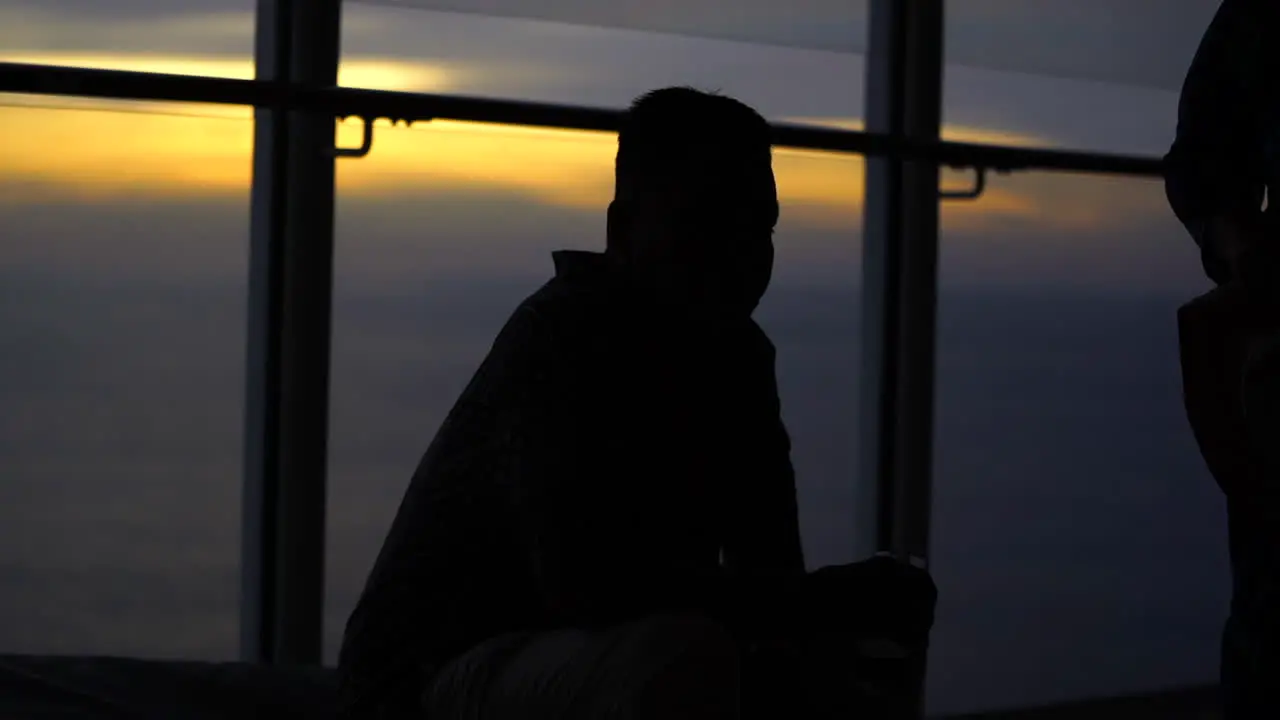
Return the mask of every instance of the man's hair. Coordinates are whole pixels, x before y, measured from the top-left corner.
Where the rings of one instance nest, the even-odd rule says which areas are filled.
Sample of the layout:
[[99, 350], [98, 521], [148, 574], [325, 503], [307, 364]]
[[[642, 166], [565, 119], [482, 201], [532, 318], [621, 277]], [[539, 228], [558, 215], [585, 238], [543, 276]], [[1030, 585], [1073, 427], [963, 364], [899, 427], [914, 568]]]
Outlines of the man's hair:
[[769, 166], [771, 159], [771, 132], [768, 124], [760, 114], [745, 104], [732, 98], [687, 87], [671, 87], [652, 91], [638, 98], [629, 109], [619, 134], [616, 172], [619, 185], [645, 185], [649, 181], [685, 171], [687, 159], [697, 157], [718, 165], [726, 175], [731, 176], [743, 168]]

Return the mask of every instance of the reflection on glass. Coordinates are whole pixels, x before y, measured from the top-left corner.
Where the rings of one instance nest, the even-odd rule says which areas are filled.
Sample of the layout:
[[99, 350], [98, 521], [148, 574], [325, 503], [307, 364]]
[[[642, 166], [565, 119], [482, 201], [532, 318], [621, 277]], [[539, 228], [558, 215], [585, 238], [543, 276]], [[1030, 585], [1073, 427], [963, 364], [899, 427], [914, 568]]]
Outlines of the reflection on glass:
[[1141, 3], [1116, 3], [1109, 0], [1075, 0], [1071, 2], [1002, 2], [998, 0], [972, 0], [946, 4], [945, 56], [947, 63], [1042, 77], [1056, 77], [1176, 92], [1203, 31], [1219, 4], [1210, 0], [1174, 0], [1162, 3], [1160, 20], [1153, 23], [1152, 6]]
[[390, 5], [347, 2], [344, 6], [343, 68], [360, 63], [396, 68], [396, 72], [366, 73], [342, 82], [362, 87], [516, 99], [596, 107], [624, 108], [640, 93], [662, 86], [685, 85], [724, 92], [747, 102], [771, 120], [809, 117], [843, 121], [860, 115], [862, 100], [862, 60], [857, 55], [660, 34], [477, 15], [436, 12]]
[[1068, 3], [1020, 3], [974, 2], [947, 4], [943, 120], [949, 125], [987, 128], [1030, 140], [1033, 145], [1122, 154], [1163, 155], [1172, 139], [1176, 121], [1177, 91], [1216, 2], [1179, 3], [1179, 10], [1155, 25], [1141, 3], [1119, 4], [1102, 0], [1086, 0]]
[[465, 12], [490, 17], [532, 19], [565, 23], [588, 28], [616, 28], [701, 38], [715, 38], [762, 45], [860, 53], [866, 45], [868, 11], [867, 0], [834, 3], [825, 1], [792, 3], [752, 2], [743, 3], [736, 0], [697, 0], [690, 2], [653, 4], [650, 0], [613, 0], [607, 3], [566, 3], [558, 0], [404, 0], [347, 0], [347, 8], [369, 5], [408, 7], [439, 11]]
[[[439, 425], [516, 304], [551, 276], [550, 252], [560, 248], [603, 249], [606, 206], [612, 194], [614, 136], [442, 123], [411, 129], [380, 129], [373, 154], [365, 160], [340, 164], [336, 278], [325, 658], [334, 659], [344, 626], [416, 464]], [[777, 344], [782, 401], [793, 438], [805, 542], [811, 565], [851, 560], [856, 389], [858, 238], [860, 222], [861, 160], [822, 154], [778, 152], [775, 159], [783, 210], [777, 236], [778, 266], [775, 284], [758, 316]]]
[[236, 654], [248, 191], [252, 126], [235, 119], [0, 106], [0, 126], [23, 142], [9, 143], [0, 158], [0, 331], [0, 469], [0, 586], [0, 652], [57, 653], [227, 659]]
[[1175, 318], [1176, 307], [1204, 289], [1196, 252], [1166, 208], [1160, 182], [1039, 174], [998, 179], [977, 203], [944, 204], [938, 356], [933, 567], [942, 594], [930, 660], [930, 712], [966, 711], [1145, 691], [1214, 681], [1228, 583], [1222, 502], [1198, 455], [1182, 412]]
[[1099, 83], [1084, 80], [948, 65], [945, 73], [943, 119], [947, 125], [986, 128], [990, 133], [1013, 138], [999, 143], [1136, 155], [1158, 156], [1163, 154], [1172, 140], [1176, 122], [1177, 94], [1163, 89]]
[[1176, 121], [1177, 94], [1192, 56], [1218, 3], [1195, 0], [1177, 3], [1177, 12], [1166, 12], [1161, 22], [1152, 24], [1150, 10], [1140, 3], [1119, 4], [1105, 0], [1084, 0], [1066, 3], [963, 2], [947, 4], [945, 51], [947, 65], [944, 86], [944, 121], [948, 124], [986, 128], [1033, 139], [1036, 145], [1102, 152], [1156, 156], [1164, 154], [1173, 138]]
[[164, 0], [143, 0], [135, 2], [103, 2], [99, 0], [0, 0], [0, 62], [18, 62], [103, 69], [140, 71], [223, 77], [249, 78], [253, 76], [254, 20], [255, 0], [203, 0], [197, 3], [175, 3]]

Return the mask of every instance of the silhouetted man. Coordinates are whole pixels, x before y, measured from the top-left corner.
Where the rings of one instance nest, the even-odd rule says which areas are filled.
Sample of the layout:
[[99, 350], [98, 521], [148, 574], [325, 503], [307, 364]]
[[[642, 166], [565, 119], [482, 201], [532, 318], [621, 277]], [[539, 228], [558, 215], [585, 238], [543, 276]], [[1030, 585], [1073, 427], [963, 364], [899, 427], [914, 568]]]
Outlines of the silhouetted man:
[[[795, 483], [775, 384], [774, 347], [750, 317], [770, 282], [778, 213], [768, 126], [758, 114], [736, 100], [679, 88], [656, 91], [636, 101], [619, 136], [615, 199], [608, 209], [606, 253], [556, 252], [556, 276], [516, 310], [419, 465], [347, 630], [340, 659], [343, 707], [350, 716], [522, 720], [738, 718], [745, 710], [771, 717], [823, 717], [867, 707], [874, 717], [909, 717], [911, 697], [932, 620], [935, 589], [925, 573], [885, 559], [806, 574], [798, 525]], [[913, 651], [906, 660], [857, 663], [859, 640], [885, 638]]]
[[[1204, 458], [1227, 499], [1233, 586], [1231, 612], [1223, 636], [1221, 674], [1227, 719], [1280, 717], [1280, 447], [1280, 252], [1274, 208], [1280, 181], [1280, 3], [1272, 0], [1224, 0], [1205, 35], [1188, 74], [1181, 97], [1177, 138], [1166, 160], [1166, 188], [1173, 209], [1200, 246], [1205, 271], [1218, 287], [1179, 309], [1184, 395], [1188, 415]], [[1262, 200], [1272, 197], [1265, 212]]]

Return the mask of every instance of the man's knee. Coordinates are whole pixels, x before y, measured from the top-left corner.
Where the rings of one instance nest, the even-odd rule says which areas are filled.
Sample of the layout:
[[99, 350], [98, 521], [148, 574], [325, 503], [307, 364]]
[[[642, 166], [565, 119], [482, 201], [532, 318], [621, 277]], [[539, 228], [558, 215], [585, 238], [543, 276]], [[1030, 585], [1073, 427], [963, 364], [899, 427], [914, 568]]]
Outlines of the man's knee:
[[740, 657], [736, 642], [725, 627], [711, 619], [695, 615], [671, 615], [650, 618], [632, 625], [634, 651], [643, 655], [644, 672], [635, 676], [636, 683], [629, 699], [634, 717], [644, 719], [670, 718], [676, 720], [691, 718], [729, 719], [738, 717], [741, 690], [740, 679]]
[[596, 717], [614, 720], [732, 720], [738, 716], [739, 664], [733, 637], [713, 620], [693, 616], [675, 615], [653, 617], [604, 630], [567, 630], [494, 639], [477, 647], [454, 662], [433, 681], [423, 701], [440, 718], [465, 717], [483, 707], [487, 717], [575, 718]]

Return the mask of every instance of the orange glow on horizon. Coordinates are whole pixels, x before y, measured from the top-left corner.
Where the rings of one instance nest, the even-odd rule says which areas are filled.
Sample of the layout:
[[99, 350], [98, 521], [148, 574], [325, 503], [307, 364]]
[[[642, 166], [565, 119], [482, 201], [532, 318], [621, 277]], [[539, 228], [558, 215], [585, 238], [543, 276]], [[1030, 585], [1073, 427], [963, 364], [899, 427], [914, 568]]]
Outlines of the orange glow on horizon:
[[[237, 79], [252, 79], [256, 73], [252, 58], [217, 55], [181, 57], [152, 54], [50, 53], [41, 52], [9, 53], [0, 52], [0, 62], [37, 64], [72, 67]], [[374, 87], [387, 90], [429, 92], [443, 92], [459, 87], [461, 79], [457, 71], [422, 62], [395, 58], [363, 57], [344, 61], [339, 68], [339, 84], [351, 87]]]
[[[1052, 145], [1050, 140], [1037, 136], [969, 126], [945, 125], [941, 132], [942, 139], [950, 141], [1028, 147]], [[792, 117], [784, 118], [785, 122], [803, 125], [810, 125], [825, 128], [858, 131], [865, 129], [865, 121], [860, 118], [837, 118]]]
[[[0, 155], [0, 181], [9, 189], [1, 202], [64, 198], [90, 202], [137, 196], [179, 199], [248, 194], [253, 130], [250, 109], [133, 103], [144, 112], [117, 112], [105, 109], [72, 111], [33, 107], [0, 107], [0, 122], [9, 138], [22, 138]], [[439, 121], [408, 128], [379, 127], [369, 158], [338, 161], [339, 191], [345, 196], [398, 198], [440, 191], [506, 193], [561, 207], [591, 212], [602, 212], [612, 192], [613, 135]], [[974, 228], [1029, 222], [1056, 229], [1095, 229], [1133, 214], [1132, 193], [1080, 193], [1081, 183], [1043, 177], [1004, 184], [996, 176], [980, 201], [944, 204], [947, 227]], [[817, 152], [776, 150], [775, 170], [785, 217], [806, 223], [846, 227], [858, 221], [864, 187], [862, 158]], [[224, 58], [3, 54], [0, 59], [232, 77], [252, 76], [251, 62]], [[420, 63], [371, 59], [343, 63], [344, 84], [423, 90], [449, 91], [458, 81], [448, 70]], [[1016, 145], [1045, 144], [1043, 139], [978, 128], [951, 127], [944, 134], [948, 138]], [[342, 146], [359, 145], [360, 125], [353, 122], [339, 125], [337, 135]], [[858, 119], [796, 119], [795, 121], [839, 127], [860, 127]]]

